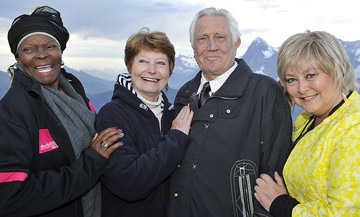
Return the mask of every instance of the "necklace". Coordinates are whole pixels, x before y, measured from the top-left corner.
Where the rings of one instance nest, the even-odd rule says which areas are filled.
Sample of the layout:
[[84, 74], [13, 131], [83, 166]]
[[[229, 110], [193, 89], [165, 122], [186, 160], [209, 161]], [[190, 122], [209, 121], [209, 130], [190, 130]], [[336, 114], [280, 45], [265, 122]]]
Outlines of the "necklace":
[[[294, 146], [298, 143], [300, 139], [304, 136], [310, 131], [315, 128], [316, 117], [313, 115], [311, 115], [311, 116], [307, 123], [303, 129], [300, 134], [297, 138], [294, 143]], [[336, 110], [342, 106], [345, 101], [346, 100], [343, 100], [339, 103], [330, 111], [328, 116], [332, 115]], [[307, 130], [304, 132], [306, 128], [312, 120], [314, 120]], [[349, 98], [351, 95], [353, 91], [349, 91], [349, 94], [345, 97]]]
[[315, 121], [314, 120], [312, 125], [311, 123], [311, 125], [305, 132], [305, 130], [311, 121], [315, 119], [315, 116], [313, 115], [311, 115], [310, 119], [308, 121], [298, 137], [296, 139], [294, 143], [294, 146], [298, 143], [300, 139], [304, 136], [315, 127], [314, 126]]

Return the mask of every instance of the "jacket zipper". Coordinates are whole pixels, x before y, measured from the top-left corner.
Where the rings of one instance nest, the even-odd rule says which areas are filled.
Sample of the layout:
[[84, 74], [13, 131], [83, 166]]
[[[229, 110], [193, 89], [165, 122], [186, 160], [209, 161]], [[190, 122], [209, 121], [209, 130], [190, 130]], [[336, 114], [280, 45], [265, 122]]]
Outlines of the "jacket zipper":
[[246, 169], [244, 168], [240, 168], [240, 180], [242, 184], [242, 189], [240, 189], [242, 192], [242, 198], [244, 209], [245, 209], [244, 212], [243, 212], [246, 217], [252, 217], [253, 215], [252, 201], [250, 191], [251, 193], [250, 186], [250, 181], [248, 175], [247, 176], [244, 170]]
[[211, 96], [209, 97], [205, 100], [204, 104], [211, 98], [217, 98], [227, 100], [234, 100], [238, 98], [239, 97], [229, 97], [215, 96]]

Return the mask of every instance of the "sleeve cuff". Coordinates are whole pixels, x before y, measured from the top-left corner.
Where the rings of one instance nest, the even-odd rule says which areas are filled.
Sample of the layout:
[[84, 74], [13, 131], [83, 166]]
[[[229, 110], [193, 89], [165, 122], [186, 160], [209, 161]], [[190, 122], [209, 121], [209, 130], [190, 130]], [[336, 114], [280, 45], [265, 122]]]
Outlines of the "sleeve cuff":
[[272, 203], [269, 211], [272, 216], [283, 217], [291, 217], [293, 208], [298, 204], [300, 203], [295, 199], [286, 194], [285, 195], [281, 195], [276, 198], [275, 199]]

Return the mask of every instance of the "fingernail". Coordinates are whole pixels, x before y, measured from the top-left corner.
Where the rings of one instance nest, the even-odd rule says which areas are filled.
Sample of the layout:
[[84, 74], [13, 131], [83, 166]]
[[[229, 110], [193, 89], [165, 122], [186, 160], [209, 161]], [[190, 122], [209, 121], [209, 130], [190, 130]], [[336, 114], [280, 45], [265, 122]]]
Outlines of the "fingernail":
[[123, 145], [125, 143], [122, 141], [120, 141], [120, 144]]
[[122, 129], [117, 129], [117, 131], [122, 132]]
[[116, 129], [116, 127], [112, 127], [112, 129]]
[[124, 136], [124, 133], [120, 133], [120, 136]]

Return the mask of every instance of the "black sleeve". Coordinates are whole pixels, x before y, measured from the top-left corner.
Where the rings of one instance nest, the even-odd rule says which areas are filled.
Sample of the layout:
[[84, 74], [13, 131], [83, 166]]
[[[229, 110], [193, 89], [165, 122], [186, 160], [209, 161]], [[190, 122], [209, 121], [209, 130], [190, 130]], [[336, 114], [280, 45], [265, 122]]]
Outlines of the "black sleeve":
[[137, 201], [146, 197], [166, 179], [181, 161], [185, 153], [186, 148], [190, 142], [190, 138], [185, 134], [178, 130], [169, 130], [167, 134], [157, 144], [153, 144], [153, 147], [146, 151], [142, 151], [138, 150], [137, 146], [147, 140], [148, 142], [155, 141], [150, 135], [135, 129], [128, 118], [128, 114], [122, 111], [122, 106], [117, 106], [120, 104], [108, 104], [102, 108], [99, 112], [96, 123], [96, 129], [100, 132], [109, 127], [115, 127], [123, 130], [125, 136], [120, 140], [125, 143], [122, 147], [116, 150], [111, 156], [108, 163], [103, 172], [101, 179], [102, 184], [115, 195], [127, 201]]
[[57, 170], [46, 170], [34, 173], [31, 169], [33, 154], [27, 131], [21, 127], [4, 120], [0, 117], [0, 212], [0, 216], [29, 216], [38, 215], [57, 208], [72, 201], [88, 191], [98, 180], [107, 161], [107, 159], [103, 157], [92, 148], [84, 150], [80, 158], [70, 165], [61, 167]]
[[295, 199], [293, 198], [288, 195], [281, 195], [276, 198], [275, 199], [272, 203], [269, 211], [272, 216], [281, 217], [291, 217], [293, 208], [300, 203]]
[[272, 86], [266, 89], [266, 93], [261, 99], [263, 108], [261, 128], [261, 141], [263, 141], [261, 146], [262, 158], [260, 169], [260, 174], [265, 173], [273, 177], [275, 170], [282, 176], [283, 167], [293, 147], [291, 138], [292, 134], [292, 123], [290, 109], [284, 94], [280, 87], [274, 85]]

